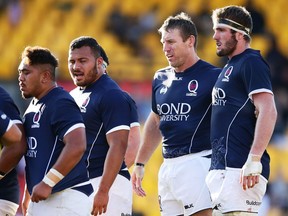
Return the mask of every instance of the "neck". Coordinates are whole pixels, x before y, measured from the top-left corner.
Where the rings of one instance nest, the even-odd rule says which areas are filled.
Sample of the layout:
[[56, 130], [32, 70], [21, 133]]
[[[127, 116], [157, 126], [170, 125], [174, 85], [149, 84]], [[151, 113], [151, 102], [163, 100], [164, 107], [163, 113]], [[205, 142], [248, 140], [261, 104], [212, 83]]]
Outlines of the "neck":
[[249, 43], [245, 43], [245, 44], [238, 46], [237, 47], [234, 52], [230, 55], [228, 55], [229, 60], [230, 59], [235, 56], [240, 54], [246, 50], [246, 49], [250, 48], [250, 44]]
[[195, 54], [193, 55], [191, 55], [189, 59], [188, 57], [184, 64], [177, 68], [175, 68], [175, 72], [179, 73], [184, 71], [188, 68], [192, 66], [197, 63], [200, 58]]
[[39, 96], [35, 96], [35, 98], [37, 98], [39, 100], [46, 95], [53, 89], [58, 86], [57, 85], [54, 81], [52, 84], [43, 89], [42, 90], [38, 95]]

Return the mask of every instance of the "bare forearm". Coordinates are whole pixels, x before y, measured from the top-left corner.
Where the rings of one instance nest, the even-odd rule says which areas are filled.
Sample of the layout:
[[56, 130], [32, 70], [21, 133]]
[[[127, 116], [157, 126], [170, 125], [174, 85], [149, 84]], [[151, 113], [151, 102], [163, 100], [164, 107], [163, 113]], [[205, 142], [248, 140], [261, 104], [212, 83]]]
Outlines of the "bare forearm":
[[146, 163], [150, 158], [160, 143], [162, 139], [162, 136], [159, 129], [159, 118], [155, 113], [151, 113], [148, 118], [144, 126], [143, 137], [143, 139], [140, 145], [140, 148], [137, 155], [135, 162]]
[[99, 187], [99, 191], [106, 192], [108, 192], [110, 189], [115, 179], [121, 168], [121, 166], [123, 162], [125, 153], [125, 149], [117, 146], [116, 146], [111, 147], [110, 145], [110, 148], [106, 157], [102, 178]]
[[253, 143], [250, 152], [253, 154], [258, 155], [262, 155], [270, 141], [273, 132], [277, 117], [277, 113], [274, 101], [274, 97], [271, 95], [263, 94], [262, 96], [260, 95], [256, 96], [255, 100], [256, 106], [256, 107], [259, 112], [257, 119], [254, 137]]
[[130, 129], [128, 140], [128, 144], [127, 149], [125, 155], [125, 163], [128, 168], [130, 168], [134, 163], [136, 156], [137, 153], [139, 148], [140, 142], [140, 128], [139, 126], [135, 126]]

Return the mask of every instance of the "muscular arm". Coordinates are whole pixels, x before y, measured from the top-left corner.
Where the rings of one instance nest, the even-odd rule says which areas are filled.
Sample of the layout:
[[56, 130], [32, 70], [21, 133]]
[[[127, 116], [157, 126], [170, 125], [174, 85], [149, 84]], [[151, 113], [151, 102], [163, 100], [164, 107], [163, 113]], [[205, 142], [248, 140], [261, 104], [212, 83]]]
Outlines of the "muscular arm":
[[64, 140], [65, 145], [58, 159], [54, 165], [53, 168], [55, 169], [63, 175], [67, 175], [75, 166], [80, 160], [82, 157], [86, 149], [86, 141], [85, 128], [81, 127], [73, 130], [66, 135], [65, 136], [63, 142]]
[[246, 162], [242, 168], [242, 170], [240, 178], [240, 182], [244, 190], [248, 188], [253, 188], [255, 184], [259, 183], [259, 176], [262, 170], [262, 166], [260, 161], [263, 154], [268, 145], [272, 135], [276, 121], [277, 113], [273, 95], [268, 93], [260, 93], [252, 95], [254, 103], [256, 108], [257, 118], [255, 130], [254, 135], [254, 139]]
[[[66, 176], [75, 166], [80, 160], [82, 157], [85, 151], [86, 147], [86, 141], [85, 128], [81, 127], [71, 131], [67, 134], [65, 136], [63, 140], [65, 144], [65, 145], [59, 157], [53, 167], [56, 170], [64, 176]], [[42, 181], [40, 183], [35, 186], [34, 186], [31, 197], [31, 201], [34, 202], [38, 202], [42, 200], [44, 200], [51, 194], [52, 188]]]
[[128, 138], [129, 134], [129, 130], [120, 130], [112, 132], [106, 135], [109, 146], [109, 149], [105, 161], [103, 173], [99, 187], [97, 192], [94, 198], [94, 201], [92, 213], [93, 215], [97, 215], [106, 212], [107, 207], [109, 199], [108, 193], [119, 171], [124, 160], [124, 157], [127, 147]]
[[1, 152], [0, 163], [0, 171], [6, 173], [10, 171], [17, 165], [24, 154], [26, 149], [26, 142], [24, 134], [23, 126], [21, 124], [17, 124], [17, 125], [13, 124], [9, 129], [1, 138], [1, 142], [3, 146], [3, 148]]
[[271, 138], [274, 128], [276, 122], [277, 114], [276, 108], [273, 95], [268, 93], [261, 93], [253, 95], [254, 106], [255, 105], [258, 114], [255, 131], [254, 138], [254, 140], [251, 148], [250, 153], [262, 156], [262, 155], [267, 147]]
[[131, 127], [130, 130], [128, 140], [128, 144], [125, 156], [125, 163], [128, 168], [129, 168], [134, 164], [137, 152], [138, 152], [140, 141], [140, 126], [133, 126], [135, 127]]

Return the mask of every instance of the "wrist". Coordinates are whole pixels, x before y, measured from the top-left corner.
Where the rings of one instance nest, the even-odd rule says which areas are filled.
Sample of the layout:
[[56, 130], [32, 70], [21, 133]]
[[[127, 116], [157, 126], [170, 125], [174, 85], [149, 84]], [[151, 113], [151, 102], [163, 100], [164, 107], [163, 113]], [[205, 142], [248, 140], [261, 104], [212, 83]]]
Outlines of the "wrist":
[[256, 154], [249, 153], [247, 161], [258, 162], [262, 161], [261, 160], [261, 156]]
[[135, 162], [135, 166], [137, 166], [144, 167], [145, 165], [145, 164], [137, 162], [136, 164]]
[[65, 177], [59, 172], [55, 169], [51, 168], [49, 172], [45, 175], [42, 181], [46, 184], [51, 187], [53, 187], [60, 181]]

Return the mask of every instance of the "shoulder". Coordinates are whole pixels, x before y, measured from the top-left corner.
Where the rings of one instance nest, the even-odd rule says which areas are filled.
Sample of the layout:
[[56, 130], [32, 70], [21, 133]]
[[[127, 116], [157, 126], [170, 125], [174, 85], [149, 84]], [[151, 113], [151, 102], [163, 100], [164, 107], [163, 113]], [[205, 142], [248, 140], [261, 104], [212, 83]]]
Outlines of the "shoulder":
[[241, 63], [244, 65], [249, 65], [253, 67], [257, 67], [261, 66], [261, 65], [265, 67], [269, 67], [267, 62], [264, 59], [260, 53], [260, 51], [258, 50], [251, 49], [247, 49], [243, 54], [241, 59]]
[[168, 67], [162, 68], [156, 71], [154, 75], [154, 80], [158, 80], [162, 81], [167, 79], [168, 78], [170, 74], [174, 74], [173, 68], [169, 66]]
[[199, 60], [199, 67], [203, 67], [201, 68], [204, 69], [206, 71], [208, 71], [214, 73], [218, 73], [218, 74], [220, 73], [222, 69], [216, 66], [212, 65], [212, 64], [207, 62], [203, 60]]

